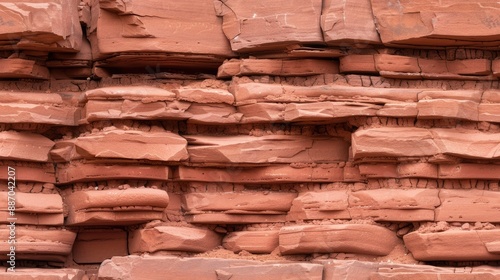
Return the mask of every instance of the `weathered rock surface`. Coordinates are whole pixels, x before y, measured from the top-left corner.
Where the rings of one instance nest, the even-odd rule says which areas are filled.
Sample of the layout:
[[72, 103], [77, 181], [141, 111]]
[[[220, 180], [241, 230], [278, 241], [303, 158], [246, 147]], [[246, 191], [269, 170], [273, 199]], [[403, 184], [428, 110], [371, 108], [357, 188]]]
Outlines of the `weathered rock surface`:
[[32, 123], [58, 125], [67, 125], [71, 126], [76, 125], [80, 117], [80, 108], [74, 107], [69, 104], [65, 104], [61, 95], [52, 93], [40, 93], [18, 92], [7, 92], [5, 91], [0, 93], [0, 123]]
[[26, 132], [6, 131], [2, 131], [0, 134], [0, 156], [1, 159], [5, 159], [26, 161], [47, 162], [49, 159], [49, 151], [54, 146], [54, 142], [47, 138], [39, 134]]
[[[500, 27], [495, 24], [498, 4], [493, 2], [475, 3], [464, 1], [445, 3], [434, 1], [406, 1], [395, 3], [388, 1], [371, 1], [377, 29], [380, 33], [381, 39], [384, 44], [397, 45], [423, 45], [444, 46], [465, 45], [478, 47], [483, 46], [494, 45], [499, 41], [498, 32]], [[469, 28], [471, 25], [475, 26], [474, 31]]]
[[62, 268], [58, 269], [50, 268], [15, 268], [15, 273], [2, 271], [0, 274], [0, 279], [11, 279], [15, 280], [19, 279], [34, 280], [83, 280], [87, 279], [87, 277], [84, 270], [69, 268]]
[[176, 178], [183, 181], [222, 182], [243, 183], [290, 182], [321, 182], [342, 181], [343, 177], [343, 168], [326, 164], [313, 167], [308, 166], [298, 167], [289, 165], [275, 164], [270, 166], [243, 168], [211, 168], [207, 167], [201, 168], [196, 167], [178, 166]]
[[144, 179], [164, 181], [168, 180], [170, 172], [170, 170], [167, 166], [151, 165], [130, 165], [107, 163], [92, 163], [72, 162], [68, 164], [58, 164], [56, 172], [59, 183], [68, 183], [99, 180], [126, 179]]
[[381, 189], [377, 190], [368, 190], [349, 193], [349, 212], [352, 219], [372, 218], [377, 221], [434, 221], [434, 211], [436, 207], [440, 206], [441, 202], [438, 195], [439, 191], [430, 189], [394, 190]]
[[293, 280], [297, 279], [316, 280], [321, 280], [323, 275], [323, 266], [317, 264], [294, 263], [290, 264], [276, 264], [235, 267], [222, 268], [215, 270], [219, 280], [229, 279], [240, 280], [249, 280], [257, 278], [278, 279], [289, 279]]
[[231, 45], [232, 50], [238, 52], [248, 52], [284, 48], [289, 45], [298, 43], [303, 44], [315, 44], [323, 42], [322, 34], [319, 21], [321, 13], [322, 5], [321, 1], [316, 0], [298, 1], [287, 1], [268, 3], [270, 5], [261, 5], [260, 3], [237, 0], [231, 0], [229, 1], [215, 1], [214, 3], [217, 15], [222, 17], [223, 21], [222, 30], [229, 41]]
[[438, 154], [445, 154], [467, 158], [495, 159], [500, 156], [497, 145], [500, 140], [500, 135], [496, 133], [486, 133], [475, 130], [463, 129], [451, 129], [437, 128], [425, 129], [423, 128], [385, 127], [362, 130], [355, 132], [352, 138], [352, 148], [354, 157], [357, 158], [368, 156], [373, 157], [380, 157], [387, 156], [392, 157], [407, 156], [430, 156]]
[[[92, 5], [93, 21], [90, 27], [92, 33], [90, 37], [92, 44], [96, 47], [94, 56], [111, 55], [117, 53], [122, 53], [126, 55], [121, 58], [107, 61], [104, 65], [109, 66], [126, 65], [127, 59], [137, 59], [137, 67], [144, 67], [148, 65], [148, 60], [152, 58], [162, 65], [172, 64], [182, 67], [191, 67], [214, 68], [225, 58], [233, 55], [231, 51], [227, 40], [222, 32], [220, 20], [215, 14], [213, 1], [189, 1], [165, 3], [161, 1], [128, 1], [125, 5], [119, 1], [97, 1]], [[166, 54], [153, 57], [144, 55], [149, 54]], [[189, 63], [190, 59], [201, 60], [197, 63]], [[131, 56], [127, 57], [127, 53], [136, 53]]]
[[71, 194], [66, 198], [69, 208], [69, 213], [66, 222], [67, 225], [81, 225], [132, 224], [136, 224], [162, 218], [162, 213], [168, 205], [169, 199], [168, 194], [164, 190], [143, 188], [131, 188], [127, 189], [98, 190], [92, 191], [78, 191]]
[[74, 140], [63, 140], [56, 143], [55, 150], [63, 148], [73, 150], [77, 153], [79, 157], [87, 159], [139, 159], [155, 161], [179, 161], [186, 160], [188, 156], [186, 148], [187, 141], [178, 135], [170, 132], [148, 132], [114, 129], [115, 130], [104, 131], [78, 137]]
[[[396, 235], [391, 231], [383, 227], [366, 224], [340, 224], [338, 225], [308, 225], [286, 226], [281, 228], [279, 236], [279, 248], [282, 254], [301, 254], [341, 252], [374, 255], [386, 255], [390, 253], [398, 243]], [[317, 240], [324, 240], [324, 242], [317, 242]]]
[[[63, 213], [63, 202], [61, 196], [58, 194], [28, 193], [17, 192], [15, 195], [15, 216], [17, 224], [40, 225], [50, 225], [54, 226], [59, 225], [63, 225], [64, 220]], [[7, 202], [12, 201], [7, 192], [0, 192], [0, 202], [2, 206], [0, 209], [0, 217], [4, 218], [5, 223], [9, 224], [8, 219], [11, 215], [8, 206], [12, 205]]]
[[98, 280], [123, 280], [142, 279], [157, 280], [164, 279], [166, 274], [173, 279], [186, 280], [190, 279], [211, 280], [218, 280], [216, 270], [229, 267], [253, 265], [259, 265], [258, 261], [212, 258], [182, 258], [170, 257], [148, 256], [141, 257], [141, 256], [132, 255], [125, 257], [114, 257], [109, 260], [104, 261], [99, 269]]
[[[15, 227], [15, 260], [36, 260], [47, 261], [64, 262], [66, 258], [71, 252], [74, 241], [76, 236], [75, 232], [63, 229], [49, 228], [37, 228], [39, 229]], [[0, 251], [1, 255], [0, 259], [5, 260], [10, 260], [8, 255], [11, 250], [12, 242], [8, 243], [10, 235], [10, 229], [6, 226], [2, 226], [0, 229], [0, 235], [1, 239], [0, 246]]]
[[500, 194], [495, 191], [489, 191], [473, 189], [471, 190], [452, 190], [444, 189], [439, 191], [439, 196], [441, 200], [441, 205], [436, 210], [435, 221], [445, 221], [476, 222], [500, 222], [500, 219], [497, 214], [498, 208], [500, 201]]
[[287, 219], [291, 221], [298, 220], [330, 219], [350, 219], [351, 216], [348, 210], [348, 195], [346, 191], [327, 191], [323, 192], [308, 192], [300, 194], [297, 198], [293, 200], [292, 205], [288, 214]]
[[42, 51], [78, 52], [82, 43], [82, 32], [79, 21], [78, 10], [78, 1], [74, 0], [67, 1], [61, 0], [42, 1], [36, 0], [31, 0], [22, 2], [12, 1], [2, 1], [0, 4], [0, 15], [2, 19], [2, 30], [0, 34], [0, 45], [10, 45], [10, 48], [27, 50]]
[[345, 45], [346, 43], [357, 44], [361, 43], [372, 44], [380, 44], [379, 34], [377, 32], [373, 18], [370, 1], [368, 0], [347, 1], [343, 3], [329, 0], [323, 2], [323, 8], [321, 18], [321, 29], [322, 27], [325, 42], [330, 45]]
[[260, 136], [259, 137], [249, 136], [228, 136], [224, 137], [208, 136], [186, 136], [188, 143], [189, 161], [194, 162], [231, 163], [280, 163], [303, 162], [310, 162], [323, 163], [347, 160], [348, 145], [342, 138], [326, 137], [313, 137], [278, 135]]
[[238, 214], [248, 214], [264, 212], [269, 212], [269, 214], [284, 214], [291, 208], [292, 201], [297, 195], [296, 193], [274, 192], [265, 193], [257, 192], [223, 192], [225, 193], [219, 192], [215, 193], [188, 193], [183, 196], [183, 200], [186, 211], [191, 214], [195, 214], [201, 211], [224, 211], [225, 213]]
[[150, 253], [161, 251], [176, 251], [199, 252], [203, 252], [211, 250], [221, 245], [221, 236], [213, 231], [205, 228], [187, 227], [171, 226], [159, 224], [149, 228], [135, 230], [129, 237], [129, 242], [128, 244], [130, 253], [136, 254], [145, 252]]
[[225, 236], [221, 244], [227, 249], [237, 253], [243, 251], [260, 254], [265, 253], [270, 253], [275, 250], [278, 246], [279, 242], [279, 230], [263, 230], [261, 231], [247, 231], [233, 232]]
[[494, 245], [498, 243], [500, 230], [450, 230], [442, 232], [421, 233], [417, 232], [410, 233], [404, 236], [404, 243], [413, 255], [415, 259], [423, 261], [436, 261], [440, 260], [453, 261], [488, 260], [500, 260], [499, 247]]

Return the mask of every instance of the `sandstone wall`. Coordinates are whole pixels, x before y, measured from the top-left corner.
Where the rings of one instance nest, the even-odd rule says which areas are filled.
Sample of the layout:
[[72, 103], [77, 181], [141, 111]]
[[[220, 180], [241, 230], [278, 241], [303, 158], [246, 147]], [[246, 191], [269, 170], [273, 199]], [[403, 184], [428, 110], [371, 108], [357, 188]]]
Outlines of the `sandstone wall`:
[[[321, 1], [165, 0], [30, 0], [21, 2], [0, 0], [0, 259], [3, 269], [0, 279], [99, 279], [104, 280], [147, 279], [347, 279], [496, 279], [500, 277], [500, 160], [500, 17], [498, 1], [376, 0]], [[15, 214], [10, 207], [13, 171], [15, 179]], [[9, 272], [9, 255], [15, 250], [15, 272]], [[15, 220], [15, 249], [11, 247], [12, 216]]]

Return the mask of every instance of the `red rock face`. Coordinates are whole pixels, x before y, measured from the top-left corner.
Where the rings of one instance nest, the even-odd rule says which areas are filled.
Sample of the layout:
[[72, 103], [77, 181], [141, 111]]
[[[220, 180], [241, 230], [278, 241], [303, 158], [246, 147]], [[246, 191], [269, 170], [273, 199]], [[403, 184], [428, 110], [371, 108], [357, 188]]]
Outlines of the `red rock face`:
[[82, 280], [191, 279], [236, 280], [259, 279], [364, 280], [409, 279], [498, 279], [500, 255], [500, 110], [499, 5], [497, 1], [375, 0], [322, 1], [164, 0], [40, 0], [12, 1], [0, 0], [0, 259], [3, 269], [0, 279], [63, 279]]

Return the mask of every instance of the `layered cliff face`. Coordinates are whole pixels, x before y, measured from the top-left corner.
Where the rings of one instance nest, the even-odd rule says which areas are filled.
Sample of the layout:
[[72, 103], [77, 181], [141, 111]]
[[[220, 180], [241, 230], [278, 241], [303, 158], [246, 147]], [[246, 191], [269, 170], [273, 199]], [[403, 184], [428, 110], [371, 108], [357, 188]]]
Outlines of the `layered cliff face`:
[[500, 243], [500, 58], [500, 6], [497, 1], [377, 0], [320, 1], [164, 0], [29, 0], [21, 2], [0, 0], [0, 259], [5, 269], [0, 279], [100, 279], [104, 280], [147, 279], [311, 279], [315, 280], [456, 279], [499, 279]]

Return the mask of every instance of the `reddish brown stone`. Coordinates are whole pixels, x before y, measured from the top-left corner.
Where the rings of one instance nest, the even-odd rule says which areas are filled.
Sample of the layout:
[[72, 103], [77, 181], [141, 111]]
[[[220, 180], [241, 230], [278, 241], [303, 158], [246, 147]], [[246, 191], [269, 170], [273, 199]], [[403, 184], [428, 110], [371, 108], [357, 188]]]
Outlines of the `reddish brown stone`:
[[289, 182], [322, 182], [343, 181], [343, 173], [341, 168], [335, 166], [321, 165], [314, 167], [307, 166], [303, 167], [296, 167], [288, 165], [272, 165], [268, 166], [247, 168], [201, 168], [195, 167], [179, 166], [177, 170], [176, 179], [184, 181], [218, 182], [245, 183], [266, 183]]
[[236, 280], [252, 280], [257, 278], [270, 279], [309, 280], [323, 280], [323, 266], [317, 264], [301, 263], [293, 263], [289, 264], [275, 264], [253, 265], [238, 267], [228, 267], [215, 270], [219, 280], [231, 279]]
[[[473, 46], [496, 45], [499, 39], [498, 35], [500, 28], [492, 20], [496, 15], [496, 4], [482, 5], [478, 3], [460, 2], [449, 4], [432, 1], [406, 1], [395, 4], [385, 1], [371, 1], [376, 25], [384, 44], [394, 45], [441, 46]], [[472, 31], [470, 25], [475, 26]]]
[[55, 183], [56, 179], [55, 172], [53, 164], [49, 163], [50, 164], [43, 164], [39, 166], [20, 166], [16, 164], [12, 164], [0, 166], [0, 180], [8, 180], [9, 175], [8, 174], [9, 166], [15, 169], [16, 173], [16, 180], [21, 181], [27, 181], [49, 183]]
[[389, 103], [385, 104], [382, 108], [378, 110], [376, 114], [377, 116], [388, 117], [410, 117], [412, 118], [418, 116], [417, 103], [410, 102], [406, 102], [404, 103]]
[[268, 254], [275, 250], [278, 246], [279, 238], [279, 230], [263, 230], [261, 231], [245, 231], [233, 232], [226, 235], [223, 240], [223, 246], [227, 249], [237, 253], [241, 251], [246, 251], [252, 253], [261, 254], [266, 253]]
[[184, 209], [189, 213], [200, 213], [200, 211], [223, 211], [229, 214], [258, 214], [261, 212], [269, 212], [269, 214], [282, 214], [287, 212], [291, 208], [292, 200], [298, 195], [295, 193], [273, 192], [268, 193], [254, 192], [228, 192], [218, 193], [191, 193], [185, 194], [183, 199], [184, 203]]
[[267, 75], [286, 76], [307, 76], [323, 74], [335, 74], [339, 73], [339, 63], [332, 60], [306, 59], [296, 59], [292, 60], [278, 59], [232, 59], [224, 62], [219, 68], [217, 78], [229, 78], [233, 76]]
[[476, 164], [460, 163], [462, 164], [448, 165], [439, 165], [439, 178], [448, 179], [487, 179], [496, 180], [500, 179], [500, 165], [492, 164]]
[[123, 100], [144, 101], [148, 103], [159, 101], [171, 101], [175, 100], [176, 96], [174, 92], [167, 90], [155, 87], [147, 86], [116, 86], [114, 87], [105, 87], [87, 91], [85, 93], [85, 99], [90, 100]]
[[25, 280], [29, 279], [30, 280], [84, 280], [88, 279], [84, 270], [72, 268], [19, 268], [15, 267], [15, 273], [8, 271], [4, 271], [0, 272], [0, 279]]
[[251, 83], [236, 83], [233, 90], [237, 105], [240, 105], [256, 101], [293, 102], [308, 102], [321, 100], [344, 101], [388, 102], [391, 101], [417, 101], [417, 96], [421, 90], [415, 89], [400, 89], [382, 88], [360, 87], [337, 85], [311, 86], [308, 87], [273, 84]]
[[39, 134], [25, 132], [7, 131], [2, 131], [0, 134], [0, 145], [3, 149], [0, 149], [0, 158], [5, 159], [29, 161], [46, 162], [49, 160], [49, 152], [55, 143], [47, 138]]
[[137, 119], [141, 120], [160, 119], [173, 119], [175, 120], [192, 118], [192, 114], [185, 111], [193, 104], [186, 102], [180, 101], [164, 102], [166, 101], [150, 102], [146, 102], [126, 99], [128, 100], [111, 100], [107, 101], [99, 100], [89, 100], [86, 104], [84, 109], [85, 115], [85, 121], [88, 122], [99, 120], [118, 119]]
[[[65, 229], [43, 228], [39, 228], [35, 229], [31, 228], [25, 228], [17, 226], [15, 230], [15, 260], [35, 260], [48, 261], [65, 262], [66, 258], [71, 252], [76, 233]], [[9, 260], [10, 247], [13, 245], [8, 243], [10, 232], [9, 228], [6, 225], [0, 228], [0, 260]]]
[[303, 193], [293, 200], [292, 205], [288, 213], [287, 220], [293, 221], [298, 220], [330, 219], [351, 219], [351, 216], [348, 210], [348, 195], [346, 191], [327, 191], [325, 192], [309, 192]]
[[[99, 1], [92, 5], [93, 19], [91, 30], [98, 30], [90, 35], [91, 41], [98, 54], [133, 53], [143, 53], [137, 57], [148, 59], [147, 53], [165, 53], [182, 54], [169, 62], [185, 67], [191, 56], [200, 55], [209, 55], [218, 57], [218, 61], [222, 62], [223, 58], [232, 55], [229, 45], [222, 31], [220, 22], [215, 13], [213, 1], [192, 2], [194, 1], [173, 2], [166, 5], [161, 1], [128, 1], [126, 6], [116, 1]], [[163, 60], [169, 58], [164, 56]], [[158, 62], [162, 62], [161, 57]]]
[[406, 246], [410, 251], [416, 260], [425, 261], [459, 261], [500, 260], [500, 255], [498, 251], [488, 251], [487, 244], [497, 241], [500, 233], [500, 230], [450, 230], [442, 232], [425, 233], [413, 232], [408, 234], [403, 237]]
[[215, 1], [215, 7], [218, 16], [223, 17], [223, 22], [222, 29], [230, 43], [233, 51], [242, 52], [247, 52], [263, 50], [276, 49], [280, 50], [289, 45], [297, 43], [310, 44], [322, 43], [323, 39], [319, 21], [321, 13], [322, 5], [321, 1], [316, 0], [298, 1], [287, 1], [268, 3], [268, 5], [239, 0], [231, 0], [229, 1]]
[[439, 191], [436, 189], [420, 189], [398, 190], [378, 189], [380, 190], [370, 190], [353, 192], [349, 194], [349, 211], [351, 218], [356, 219], [371, 218], [377, 221], [434, 221], [434, 211], [441, 203], [438, 195]]
[[221, 245], [221, 236], [213, 231], [205, 228], [187, 227], [171, 226], [158, 224], [152, 227], [148, 227], [144, 229], [140, 229], [133, 231], [129, 237], [128, 246], [130, 253], [135, 254], [146, 253], [152, 253], [160, 251], [176, 251], [199, 252], [209, 251]]
[[420, 73], [421, 71], [418, 62], [417, 58], [395, 55], [381, 54], [374, 55], [375, 62], [375, 66], [378, 71], [404, 72], [413, 73]]
[[78, 12], [78, 1], [73, 0], [69, 1], [58, 0], [44, 1], [45, 5], [41, 5], [41, 1], [31, 0], [22, 2], [12, 1], [2, 1], [0, 8], [0, 13], [3, 20], [2, 30], [0, 34], [0, 40], [3, 46], [10, 44], [9, 49], [20, 50], [76, 52], [80, 49], [82, 41], [82, 33], [79, 21]]
[[269, 213], [256, 214], [255, 212], [244, 213], [243, 211], [238, 213], [212, 213], [190, 214], [185, 214], [185, 220], [190, 223], [197, 224], [242, 224], [265, 223], [278, 223], [286, 221], [286, 215], [283, 214]]
[[447, 61], [447, 67], [451, 73], [463, 75], [488, 75], [492, 73], [491, 66], [491, 61], [487, 59], [468, 59], [466, 60], [459, 60]]
[[[481, 132], [476, 130], [435, 128], [431, 129], [418, 128], [392, 127], [382, 127], [355, 131], [352, 136], [352, 148], [354, 157], [357, 158], [369, 156], [391, 156], [395, 157], [404, 156], [429, 156], [439, 154], [445, 154], [468, 158], [476, 158], [491, 159], [498, 158], [500, 155], [496, 148], [498, 141], [500, 141], [499, 135], [495, 134]], [[419, 150], [414, 148], [419, 146]]]
[[50, 75], [48, 69], [45, 67], [35, 64], [35, 61], [16, 58], [12, 58], [8, 59], [0, 59], [0, 78], [21, 78], [44, 79], [49, 79]]
[[119, 225], [136, 224], [162, 218], [163, 212], [167, 206], [169, 200], [168, 195], [165, 191], [157, 189], [139, 188], [130, 188], [128, 189], [120, 189], [89, 191], [78, 191], [71, 194], [66, 198], [66, 203], [68, 204], [69, 212], [66, 222], [67, 225]]
[[122, 230], [108, 230], [97, 229], [93, 230], [87, 230], [78, 232], [72, 251], [73, 260], [79, 264], [86, 264], [99, 263], [114, 256], [124, 256], [128, 255], [127, 244], [127, 233]]
[[[187, 159], [186, 140], [178, 135], [170, 132], [147, 132], [128, 130], [121, 130], [115, 129], [78, 137], [75, 142], [76, 149], [81, 156], [88, 159], [99, 158], [145, 159], [155, 161], [178, 161]], [[56, 148], [61, 144], [57, 143]]]
[[[31, 193], [15, 192], [15, 216], [17, 224], [42, 225], [62, 225], [64, 221], [63, 212], [63, 202], [61, 196], [58, 194]], [[7, 192], [0, 192], [0, 213], [0, 217], [5, 218], [3, 223], [9, 224], [8, 216], [10, 212], [8, 208], [10, 204], [7, 202], [12, 201]]]
[[342, 138], [324, 137], [313, 137], [282, 135], [268, 135], [259, 137], [249, 136], [225, 136], [221, 137], [213, 136], [193, 136], [189, 135], [185, 137], [189, 141], [188, 149], [190, 162], [235, 163], [276, 163], [309, 162], [324, 163], [347, 160], [348, 145]]
[[438, 193], [442, 203], [436, 210], [435, 221], [450, 221], [473, 222], [479, 221], [482, 222], [500, 222], [500, 218], [497, 214], [498, 205], [500, 202], [500, 194], [496, 191], [488, 191], [475, 189], [469, 190], [455, 190], [443, 189]]
[[99, 269], [98, 280], [133, 280], [137, 279], [160, 280], [164, 280], [167, 274], [170, 279], [185, 280], [199, 279], [202, 280], [218, 280], [216, 270], [231, 267], [254, 265], [262, 264], [257, 261], [232, 259], [212, 258], [179, 258], [167, 256], [142, 256], [132, 255], [125, 257], [114, 257], [103, 262]]
[[286, 105], [284, 114], [284, 118], [286, 122], [309, 121], [330, 121], [338, 119], [342, 120], [348, 117], [363, 116], [375, 116], [377, 111], [382, 106], [364, 103], [346, 102], [316, 102], [314, 103], [291, 103]]
[[374, 74], [378, 74], [378, 71], [375, 66], [375, 62], [374, 55], [360, 55], [352, 54], [340, 58], [340, 64], [339, 69], [341, 73], [357, 73]]
[[190, 102], [201, 103], [220, 103], [233, 104], [234, 100], [234, 96], [229, 92], [225, 90], [220, 89], [196, 88], [182, 88], [173, 91], [177, 94], [177, 99]]
[[330, 45], [356, 44], [358, 45], [362, 43], [371, 44], [380, 44], [380, 39], [374, 24], [370, 1], [366, 0], [349, 1], [341, 3], [342, 2], [328, 0], [328, 1], [323, 2], [323, 8], [321, 18], [321, 25], [323, 32], [325, 42]]
[[417, 104], [418, 115], [417, 117], [421, 119], [433, 119], [446, 118], [463, 119], [473, 121], [478, 121], [478, 103], [470, 101], [455, 100], [437, 99], [432, 100], [420, 100]]
[[144, 165], [104, 164], [83, 163], [79, 162], [73, 162], [66, 165], [58, 164], [56, 172], [59, 183], [69, 183], [87, 181], [121, 179], [144, 179], [165, 181], [169, 179], [169, 169], [167, 166], [149, 165]]
[[282, 254], [299, 254], [339, 252], [350, 253], [374, 255], [386, 255], [390, 253], [398, 243], [395, 233], [383, 227], [365, 224], [340, 224], [338, 225], [308, 225], [286, 226], [281, 228], [279, 236], [279, 247]]

